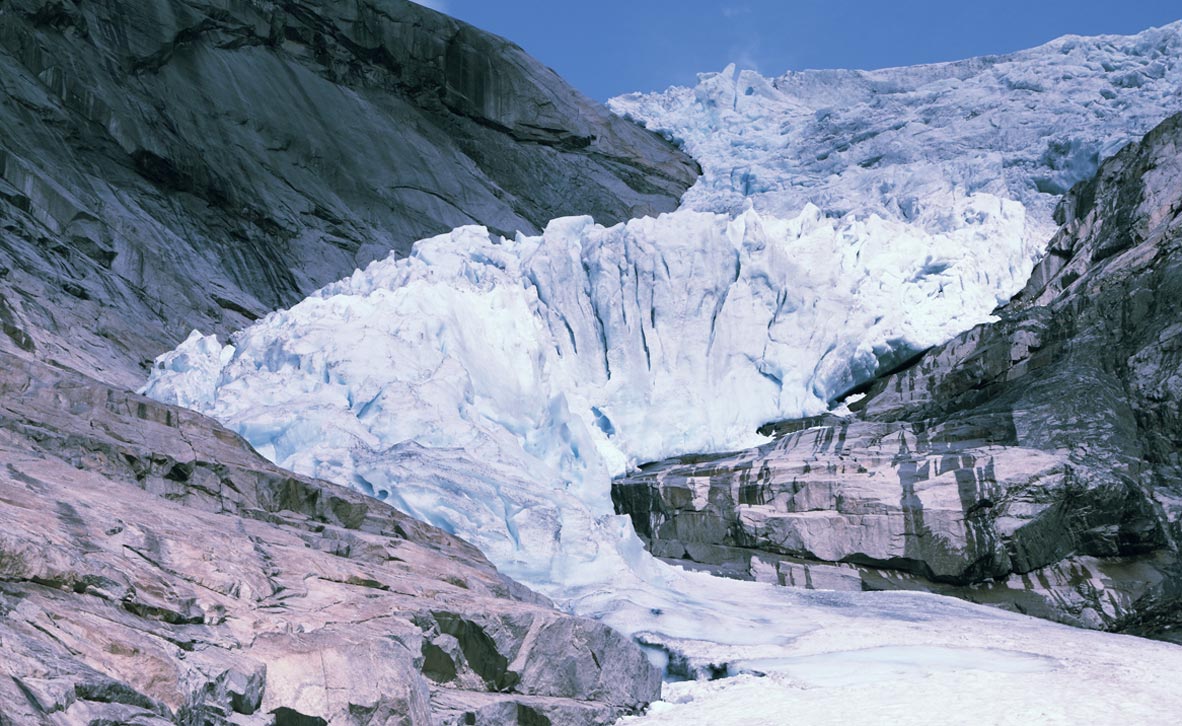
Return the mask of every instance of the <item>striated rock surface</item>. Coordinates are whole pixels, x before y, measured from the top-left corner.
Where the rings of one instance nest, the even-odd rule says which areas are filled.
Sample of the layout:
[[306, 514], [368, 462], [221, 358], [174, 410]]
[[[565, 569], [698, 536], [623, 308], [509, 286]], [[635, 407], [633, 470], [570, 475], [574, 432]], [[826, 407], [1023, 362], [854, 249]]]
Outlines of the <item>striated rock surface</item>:
[[129, 388], [140, 383], [152, 357], [178, 343], [192, 328], [225, 333], [395, 250], [405, 252], [415, 240], [475, 222], [511, 236], [516, 229], [535, 234], [548, 219], [587, 213], [604, 223], [671, 210], [699, 172], [696, 164], [665, 140], [607, 112], [509, 42], [405, 0], [303, 2], [296, 0], [153, 0], [94, 3], [77, 0], [8, 0], [0, 9], [0, 345], [14, 354], [56, 361]]
[[241, 439], [205, 417], [110, 387], [80, 375], [0, 352], [0, 654], [0, 725], [95, 723], [139, 724], [606, 724], [660, 695], [660, 675], [633, 642], [599, 623], [558, 613], [547, 601], [499, 574], [475, 548], [367, 496], [283, 471], [260, 458]]
[[1103, 164], [1096, 178], [1075, 187], [1057, 212], [1061, 228], [1025, 289], [999, 312], [999, 321], [977, 327], [930, 351], [911, 367], [876, 381], [851, 417], [826, 416], [768, 426], [776, 440], [748, 452], [654, 463], [616, 482], [612, 491], [617, 510], [628, 514], [655, 554], [732, 576], [826, 589], [927, 589], [1081, 625], [1182, 640], [1182, 572], [1177, 551], [1182, 529], [1182, 328], [1176, 310], [1182, 291], [1182, 116], [1174, 116]]

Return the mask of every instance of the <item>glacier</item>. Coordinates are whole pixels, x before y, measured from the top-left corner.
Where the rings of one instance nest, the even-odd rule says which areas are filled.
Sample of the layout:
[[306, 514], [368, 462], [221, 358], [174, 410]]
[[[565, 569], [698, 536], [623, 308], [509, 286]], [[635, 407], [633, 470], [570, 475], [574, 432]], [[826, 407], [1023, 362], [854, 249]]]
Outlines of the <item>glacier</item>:
[[876, 70], [804, 70], [769, 78], [732, 65], [720, 73], [700, 74], [697, 87], [621, 96], [607, 102], [610, 109], [682, 144], [701, 164], [704, 174], [683, 198], [683, 208], [736, 212], [750, 202], [761, 210], [789, 217], [811, 203], [829, 215], [872, 213], [933, 230], [959, 224], [947, 201], [982, 193], [1020, 202], [1030, 211], [1031, 243], [1038, 246], [1053, 232], [1051, 217], [1059, 196], [1076, 182], [1092, 177], [1100, 161], [1143, 134], [1182, 105], [1182, 21], [1131, 36], [1063, 37], [1027, 51], [946, 63]]
[[[772, 674], [777, 688], [831, 708], [858, 692], [859, 684], [822, 674], [855, 669], [879, 687], [905, 675], [986, 708], [994, 691], [1071, 694], [1074, 705], [1047, 715], [1047, 722], [1120, 711], [1093, 684], [1101, 680], [1169, 709], [1182, 706], [1182, 697], [1159, 676], [1182, 665], [1182, 651], [1167, 645], [1075, 630], [969, 604], [919, 594], [806, 592], [716, 579], [670, 567], [648, 556], [626, 518], [612, 514], [610, 478], [648, 460], [757, 445], [761, 423], [827, 411], [874, 374], [981, 321], [1022, 286], [1053, 227], [1056, 194], [1091, 172], [1101, 157], [1182, 106], [1182, 23], [1125, 38], [1067, 38], [1011, 56], [907, 69], [799, 72], [768, 80], [746, 70], [702, 75], [699, 87], [615, 99], [613, 108], [683, 143], [705, 170], [677, 212], [603, 228], [587, 216], [553, 220], [540, 235], [502, 238], [474, 226], [418, 242], [409, 258], [381, 260], [236, 334], [228, 345], [196, 332], [174, 351], [160, 357], [144, 392], [214, 416], [282, 467], [355, 487], [476, 544], [501, 569], [577, 613], [601, 618], [646, 643], [672, 673]], [[733, 678], [730, 686], [670, 694], [686, 702], [665, 704], [645, 717], [655, 723], [709, 723], [749, 681]], [[909, 698], [876, 686], [869, 704]]]

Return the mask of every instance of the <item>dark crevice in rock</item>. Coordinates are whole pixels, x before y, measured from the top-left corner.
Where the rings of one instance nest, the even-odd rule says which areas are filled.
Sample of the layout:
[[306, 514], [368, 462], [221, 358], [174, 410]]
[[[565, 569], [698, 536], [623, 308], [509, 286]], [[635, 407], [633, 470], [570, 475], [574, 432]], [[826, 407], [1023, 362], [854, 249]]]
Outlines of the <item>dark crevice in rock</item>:
[[291, 708], [285, 707], [280, 707], [270, 712], [274, 717], [274, 726], [328, 726], [328, 722], [323, 718], [316, 716], [307, 716]]
[[441, 633], [453, 636], [457, 639], [469, 667], [482, 678], [489, 689], [502, 692], [510, 690], [520, 682], [520, 676], [508, 669], [509, 661], [499, 650], [494, 642], [480, 625], [455, 613], [435, 612], [433, 616]]
[[516, 718], [519, 726], [551, 726], [553, 721], [542, 713], [522, 703], [518, 703]]
[[446, 652], [431, 642], [424, 640], [421, 651], [424, 658], [424, 663], [422, 669], [423, 674], [437, 683], [446, 683], [451, 681], [455, 678], [457, 673], [456, 664]]

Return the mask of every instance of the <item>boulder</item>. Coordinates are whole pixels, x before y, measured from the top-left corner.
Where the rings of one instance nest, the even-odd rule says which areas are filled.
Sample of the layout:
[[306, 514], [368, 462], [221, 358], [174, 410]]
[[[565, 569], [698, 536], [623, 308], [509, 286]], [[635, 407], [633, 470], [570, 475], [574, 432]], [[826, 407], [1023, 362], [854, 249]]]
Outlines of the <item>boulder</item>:
[[0, 353], [0, 673], [0, 725], [76, 723], [365, 724], [491, 723], [503, 713], [519, 714], [520, 723], [609, 723], [659, 697], [660, 676], [637, 644], [599, 623], [562, 614], [543, 598], [503, 576], [471, 545], [356, 492], [285, 472], [261, 458], [243, 440], [206, 417], [128, 393], [70, 371]]
[[107, 382], [138, 386], [155, 356], [175, 346], [193, 329], [225, 334], [391, 253], [405, 254], [416, 240], [475, 223], [503, 234], [536, 233], [553, 217], [588, 214], [604, 224], [671, 210], [699, 172], [696, 164], [666, 140], [606, 111], [511, 43], [407, 0], [338, 1], [154, 0], [97, 3], [75, 0], [13, 0], [0, 7], [0, 344], [15, 354], [62, 362]]

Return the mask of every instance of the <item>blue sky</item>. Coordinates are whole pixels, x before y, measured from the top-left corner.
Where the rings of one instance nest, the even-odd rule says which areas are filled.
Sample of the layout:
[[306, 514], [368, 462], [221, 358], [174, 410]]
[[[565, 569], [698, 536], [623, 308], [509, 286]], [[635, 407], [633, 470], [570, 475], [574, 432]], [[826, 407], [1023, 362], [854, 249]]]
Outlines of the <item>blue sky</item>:
[[1178, 0], [981, 0], [965, 2], [950, 0], [624, 0], [420, 0], [458, 18], [513, 40], [585, 93], [600, 100], [631, 90], [658, 90], [674, 84], [693, 84], [696, 72], [721, 70], [731, 60], [773, 76], [789, 69], [846, 67], [873, 68], [950, 60], [1024, 49], [1065, 34], [1131, 33], [1182, 18], [1182, 3]]

